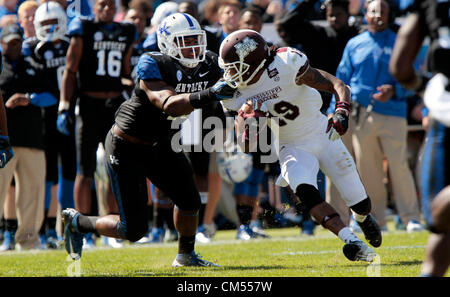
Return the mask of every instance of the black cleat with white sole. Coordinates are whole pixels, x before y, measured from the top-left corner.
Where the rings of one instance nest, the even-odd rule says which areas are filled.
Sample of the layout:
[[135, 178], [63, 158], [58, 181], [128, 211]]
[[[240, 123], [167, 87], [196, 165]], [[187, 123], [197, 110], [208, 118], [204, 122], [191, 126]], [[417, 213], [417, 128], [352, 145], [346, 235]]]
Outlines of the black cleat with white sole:
[[345, 244], [343, 248], [343, 252], [346, 257], [351, 261], [360, 261], [371, 262], [375, 259], [376, 254], [373, 250], [362, 241], [352, 241], [350, 242]]
[[381, 246], [382, 240], [382, 234], [380, 228], [378, 224], [371, 214], [370, 213], [362, 223], [358, 222], [357, 223], [360, 227], [365, 236], [366, 240], [374, 247], [378, 247]]

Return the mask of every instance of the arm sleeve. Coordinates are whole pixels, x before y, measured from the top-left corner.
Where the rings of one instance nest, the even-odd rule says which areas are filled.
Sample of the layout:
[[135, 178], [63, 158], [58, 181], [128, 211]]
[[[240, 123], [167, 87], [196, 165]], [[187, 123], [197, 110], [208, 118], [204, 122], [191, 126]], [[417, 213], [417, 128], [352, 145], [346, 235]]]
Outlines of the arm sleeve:
[[148, 55], [142, 55], [139, 59], [137, 66], [137, 78], [138, 78], [142, 80], [162, 80], [162, 76], [158, 65], [155, 59], [152, 57]]
[[69, 37], [79, 36], [79, 37], [83, 36], [83, 28], [81, 19], [79, 17], [75, 17], [70, 23], [68, 27], [68, 33], [67, 33]]

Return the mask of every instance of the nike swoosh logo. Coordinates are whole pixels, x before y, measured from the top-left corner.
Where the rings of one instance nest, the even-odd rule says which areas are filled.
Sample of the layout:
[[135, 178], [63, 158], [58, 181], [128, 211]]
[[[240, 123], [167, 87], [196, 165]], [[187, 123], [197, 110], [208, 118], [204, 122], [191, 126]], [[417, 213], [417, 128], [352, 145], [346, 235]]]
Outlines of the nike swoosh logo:
[[118, 41], [122, 41], [126, 40], [126, 37], [120, 37], [119, 36]]
[[209, 71], [206, 72], [198, 75], [200, 76], [198, 77], [202, 77], [209, 73]]

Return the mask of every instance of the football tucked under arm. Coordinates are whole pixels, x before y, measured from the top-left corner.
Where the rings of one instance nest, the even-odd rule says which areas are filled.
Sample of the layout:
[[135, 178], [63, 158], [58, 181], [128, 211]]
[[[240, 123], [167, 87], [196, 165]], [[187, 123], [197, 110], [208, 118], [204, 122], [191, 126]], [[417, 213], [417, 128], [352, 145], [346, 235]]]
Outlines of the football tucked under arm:
[[261, 110], [261, 104], [257, 103], [258, 107], [254, 110], [252, 101], [247, 101], [241, 108], [238, 113], [238, 116], [235, 125], [239, 147], [246, 153], [254, 152], [257, 151], [258, 145], [258, 137], [260, 132], [265, 128], [267, 124], [267, 120], [261, 121], [258, 119], [263, 117], [267, 117], [267, 113]]

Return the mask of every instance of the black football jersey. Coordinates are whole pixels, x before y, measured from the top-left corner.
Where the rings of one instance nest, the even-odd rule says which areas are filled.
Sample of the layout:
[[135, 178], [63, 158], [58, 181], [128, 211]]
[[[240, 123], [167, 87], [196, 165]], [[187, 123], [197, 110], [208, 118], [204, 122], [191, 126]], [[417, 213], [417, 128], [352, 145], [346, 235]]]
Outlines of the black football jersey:
[[52, 89], [57, 91], [56, 98], [59, 98], [59, 93], [61, 85], [62, 77], [64, 72], [66, 61], [66, 56], [69, 45], [69, 40], [62, 40], [58, 43], [46, 42], [41, 42], [35, 39], [30, 42], [29, 45], [31, 56], [33, 60], [43, 72], [46, 76], [52, 85]]
[[195, 68], [191, 69], [182, 67], [181, 64], [167, 55], [157, 52], [144, 53], [139, 61], [138, 68], [138, 78], [134, 94], [131, 98], [122, 104], [116, 114], [116, 123], [119, 128], [127, 134], [149, 142], [157, 141], [164, 137], [170, 136], [171, 122], [166, 114], [150, 102], [147, 96], [143, 90], [139, 88], [139, 81], [145, 77], [145, 80], [162, 80], [175, 89], [177, 93], [191, 93], [203, 90], [214, 85], [221, 76], [221, 70], [218, 65], [218, 59], [217, 55], [207, 50], [205, 61], [201, 62]]
[[130, 23], [113, 23], [108, 25], [91, 20], [83, 19], [78, 22], [78, 27], [72, 23], [69, 32], [69, 36], [80, 36], [83, 40], [83, 52], [79, 67], [79, 83], [80, 91], [92, 91], [96, 92], [115, 91], [123, 91], [123, 86], [121, 82], [122, 62], [129, 48], [136, 39], [136, 27]]

